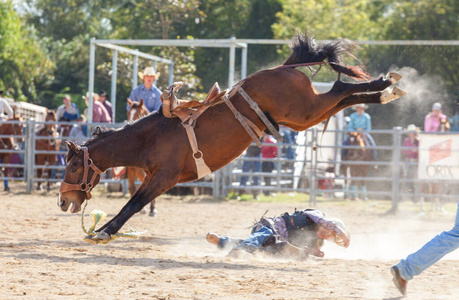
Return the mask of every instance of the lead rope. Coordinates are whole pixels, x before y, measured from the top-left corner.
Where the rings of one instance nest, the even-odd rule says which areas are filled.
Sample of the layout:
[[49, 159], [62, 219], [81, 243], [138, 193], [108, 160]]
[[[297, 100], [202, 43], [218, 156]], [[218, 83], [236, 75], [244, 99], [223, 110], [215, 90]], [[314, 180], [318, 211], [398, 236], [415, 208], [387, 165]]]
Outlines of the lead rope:
[[[81, 218], [81, 222], [83, 231], [87, 234], [93, 236], [97, 235], [99, 233], [94, 231], [97, 224], [103, 219], [108, 215], [104, 212], [104, 211], [96, 209], [95, 209], [89, 214], [93, 217], [94, 223], [90, 228], [89, 230], [85, 228], [84, 221], [84, 213], [86, 208], [88, 204], [87, 200], [83, 208]], [[116, 233], [111, 235], [111, 239], [107, 241], [101, 241], [102, 244], [105, 244], [119, 237], [138, 238], [143, 234], [147, 232], [148, 231], [139, 232], [132, 230], [130, 230], [130, 231], [122, 233]]]

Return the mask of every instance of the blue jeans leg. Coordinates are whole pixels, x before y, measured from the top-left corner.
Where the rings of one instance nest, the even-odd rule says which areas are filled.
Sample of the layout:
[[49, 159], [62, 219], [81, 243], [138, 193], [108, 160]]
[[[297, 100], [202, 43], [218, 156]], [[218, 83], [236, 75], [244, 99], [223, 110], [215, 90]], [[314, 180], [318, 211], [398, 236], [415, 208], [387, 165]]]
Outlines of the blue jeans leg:
[[402, 260], [396, 265], [402, 278], [406, 280], [411, 280], [414, 276], [418, 275], [435, 263], [447, 254], [459, 248], [459, 202], [454, 226], [452, 230], [442, 232], [436, 236], [415, 253], [409, 255], [406, 260]]
[[231, 248], [232, 248], [240, 244], [243, 240], [241, 239], [233, 239], [229, 237], [223, 236], [222, 235], [219, 239], [217, 247], [220, 249]]
[[273, 236], [274, 234], [273, 230], [265, 226], [262, 226], [261, 228], [254, 232], [247, 238], [234, 248], [234, 249], [238, 249], [248, 251], [246, 252], [252, 253], [258, 249], [262, 247], [263, 243]]

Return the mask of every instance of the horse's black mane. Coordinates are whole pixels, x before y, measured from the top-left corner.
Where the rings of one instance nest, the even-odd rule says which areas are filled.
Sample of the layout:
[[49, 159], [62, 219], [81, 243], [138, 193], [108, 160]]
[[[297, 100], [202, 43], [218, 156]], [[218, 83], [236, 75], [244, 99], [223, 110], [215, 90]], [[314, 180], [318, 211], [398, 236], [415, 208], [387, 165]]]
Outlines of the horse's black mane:
[[96, 130], [92, 133], [93, 137], [93, 138], [85, 142], [82, 146], [86, 146], [86, 147], [92, 144], [98, 140], [113, 134], [113, 133], [132, 128], [133, 127], [142, 126], [137, 124], [156, 122], [162, 119], [163, 118], [165, 118], [162, 113], [162, 105], [159, 110], [156, 112], [136, 120], [130, 123], [128, 123], [121, 127], [116, 129], [101, 128], [101, 131], [96, 131]]
[[289, 58], [285, 61], [283, 65], [290, 65], [306, 63], [322, 62], [326, 60], [329, 62], [332, 69], [336, 71], [358, 79], [367, 79], [372, 78], [363, 69], [357, 66], [347, 66], [343, 65], [340, 56], [342, 53], [349, 54], [356, 47], [351, 41], [344, 39], [322, 43], [316, 43], [314, 39], [308, 35], [308, 31], [303, 34], [299, 33], [291, 41], [290, 46], [292, 53]]

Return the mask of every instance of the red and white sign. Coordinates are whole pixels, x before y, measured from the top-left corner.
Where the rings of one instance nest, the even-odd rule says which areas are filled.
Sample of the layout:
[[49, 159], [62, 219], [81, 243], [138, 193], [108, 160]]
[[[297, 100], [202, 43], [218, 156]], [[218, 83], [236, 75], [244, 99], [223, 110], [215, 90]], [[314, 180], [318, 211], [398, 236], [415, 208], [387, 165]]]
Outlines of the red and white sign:
[[420, 134], [419, 139], [419, 153], [418, 174], [418, 178], [421, 179], [449, 180], [454, 179], [459, 180], [459, 134], [443, 134], [439, 135], [431, 134]]

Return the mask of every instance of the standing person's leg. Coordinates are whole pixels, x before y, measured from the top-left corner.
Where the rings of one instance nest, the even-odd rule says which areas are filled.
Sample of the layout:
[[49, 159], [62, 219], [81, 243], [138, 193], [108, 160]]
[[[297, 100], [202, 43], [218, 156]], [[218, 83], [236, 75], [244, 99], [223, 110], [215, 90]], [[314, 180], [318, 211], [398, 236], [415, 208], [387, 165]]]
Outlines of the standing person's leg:
[[[244, 160], [243, 163], [242, 168], [242, 172], [244, 173], [249, 172], [250, 168], [250, 165], [251, 161], [248, 161]], [[242, 175], [240, 181], [240, 186], [246, 186], [248, 180], [248, 176], [246, 175]]]
[[402, 259], [399, 263], [392, 267], [392, 272], [395, 277], [394, 282], [404, 296], [406, 293], [406, 285], [407, 281], [411, 280], [414, 276], [418, 275], [435, 263], [447, 254], [459, 248], [459, 202], [458, 204], [458, 209], [453, 229], [441, 233], [436, 236], [415, 253], [411, 254], [404, 260]]
[[[369, 144], [371, 147], [375, 147], [376, 145], [373, 137], [367, 132], [366, 135], [368, 139], [369, 143]], [[372, 149], [373, 160], [376, 160], [377, 156], [377, 152], [376, 149]]]
[[[345, 157], [347, 153], [347, 151], [349, 149], [342, 148], [341, 151], [341, 158], [343, 161]], [[342, 146], [349, 146], [349, 143], [350, 137], [351, 136], [347, 135], [346, 139], [343, 141]]]

